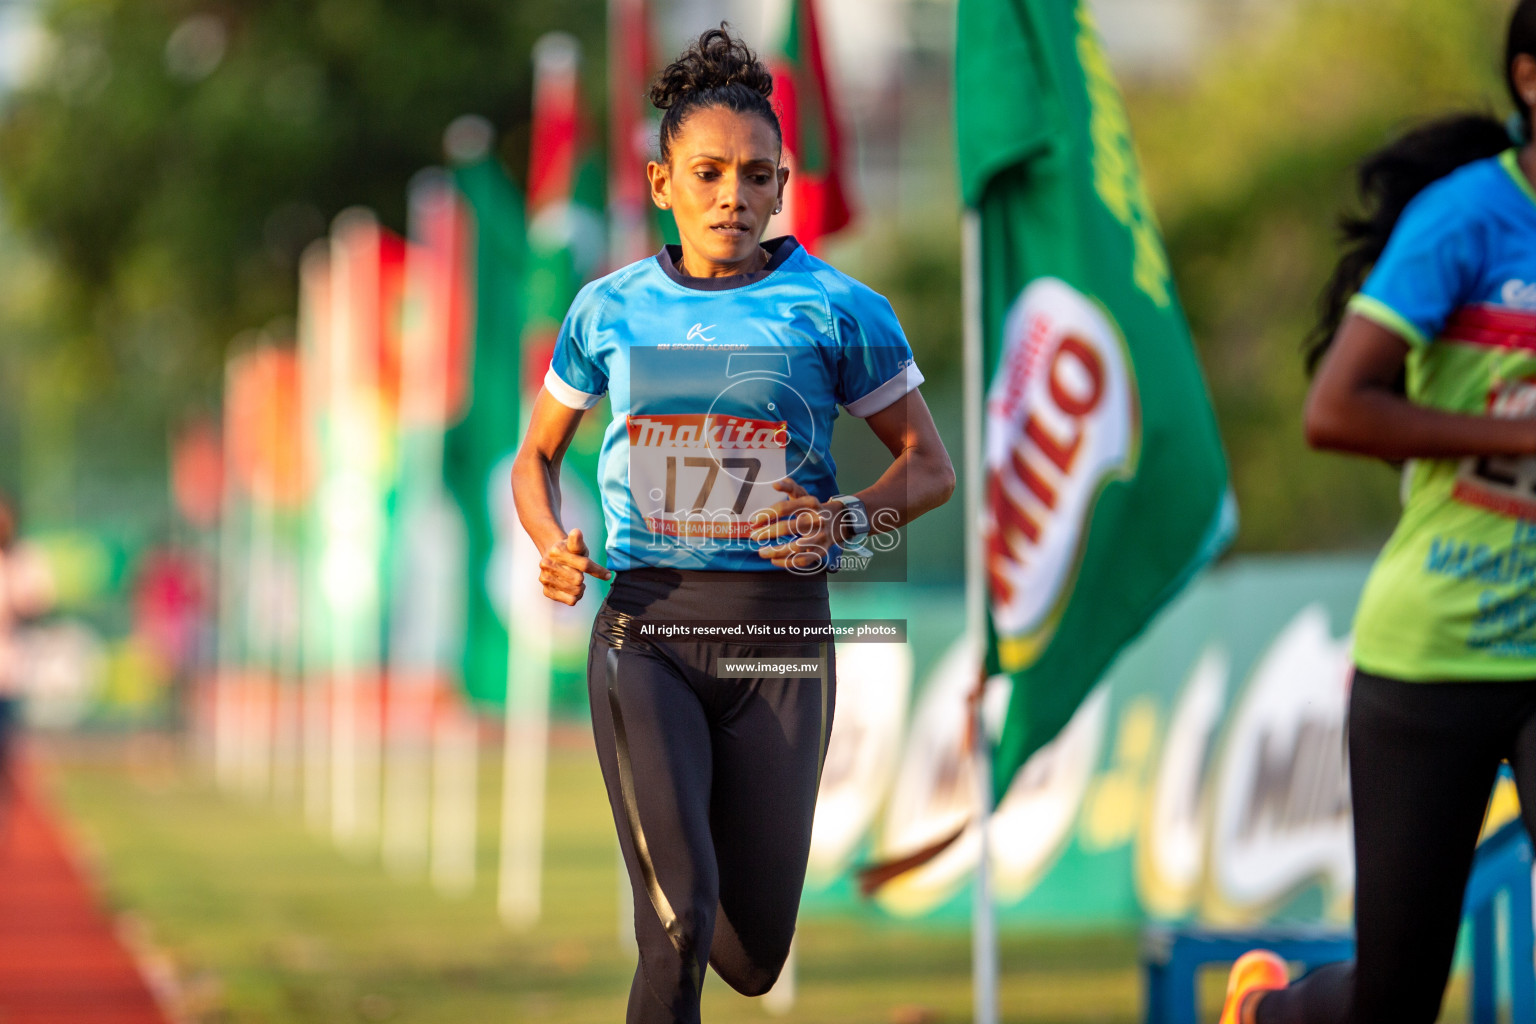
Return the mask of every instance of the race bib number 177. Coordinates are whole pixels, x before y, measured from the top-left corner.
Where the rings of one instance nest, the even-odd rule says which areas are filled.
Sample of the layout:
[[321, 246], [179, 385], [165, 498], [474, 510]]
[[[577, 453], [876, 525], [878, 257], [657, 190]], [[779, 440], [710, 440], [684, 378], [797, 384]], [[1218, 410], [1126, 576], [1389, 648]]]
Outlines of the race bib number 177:
[[630, 490], [635, 505], [650, 532], [676, 538], [711, 539], [745, 539], [752, 527], [752, 515], [786, 497], [771, 486], [787, 474], [786, 453], [790, 440], [786, 422], [704, 414], [628, 415]]

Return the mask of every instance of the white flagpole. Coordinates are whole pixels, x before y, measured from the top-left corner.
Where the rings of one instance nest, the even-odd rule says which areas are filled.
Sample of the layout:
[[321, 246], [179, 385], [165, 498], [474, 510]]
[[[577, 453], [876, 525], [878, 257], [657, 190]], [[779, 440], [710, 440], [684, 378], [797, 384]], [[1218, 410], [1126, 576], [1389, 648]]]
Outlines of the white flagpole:
[[[357, 848], [360, 816], [360, 722], [357, 669], [354, 650], [356, 609], [344, 606], [328, 560], [339, 543], [338, 524], [344, 521], [342, 503], [356, 503], [358, 494], [333, 491], [329, 472], [322, 495], [325, 536], [322, 571], [332, 625], [327, 662], [331, 694], [331, 823], [333, 839], [343, 848]], [[347, 392], [354, 387], [352, 353], [356, 346], [356, 261], [350, 255], [350, 245], [343, 246], [345, 220], [338, 218], [333, 228], [329, 315], [331, 335], [327, 353], [327, 407], [330, 433], [344, 439], [346, 451], [368, 439], [358, 436], [356, 402]], [[337, 446], [337, 437], [327, 437], [327, 447]]]
[[508, 686], [505, 723], [501, 842], [498, 906], [503, 921], [514, 930], [525, 930], [537, 923], [541, 912], [541, 879], [551, 671], [552, 608], [540, 591], [531, 590], [527, 581], [537, 579], [540, 554], [526, 537], [518, 537], [512, 562], [513, 579], [510, 590]]
[[434, 768], [431, 822], [432, 833], [430, 875], [433, 885], [446, 896], [463, 897], [473, 891], [476, 879], [475, 842], [477, 828], [478, 770], [478, 745], [475, 720], [471, 711], [456, 701], [450, 704], [439, 703], [433, 718]]
[[233, 386], [239, 367], [245, 363], [244, 354], [236, 354], [226, 362], [224, 395], [225, 405], [222, 440], [225, 466], [219, 528], [219, 590], [217, 651], [213, 696], [213, 746], [215, 778], [221, 788], [232, 791], [237, 788], [241, 775], [241, 739], [243, 687], [236, 684], [236, 665], [241, 647], [241, 598], [246, 589], [238, 531], [244, 526], [246, 517], [239, 508], [239, 491], [233, 469], [233, 420], [229, 405], [235, 393]]
[[[248, 569], [246, 575], [245, 633], [247, 638], [247, 653], [243, 683], [245, 698], [242, 731], [241, 783], [246, 794], [264, 800], [270, 793], [272, 760], [274, 659], [271, 632], [271, 587], [273, 583], [274, 537], [273, 513], [269, 496], [253, 493], [249, 499], [250, 511], [245, 559]], [[254, 358], [265, 359], [265, 349], [257, 348]]]
[[793, 1010], [797, 995], [796, 976], [796, 940], [792, 938], [787, 957], [778, 978], [770, 989], [763, 997], [763, 1008], [769, 1015], [779, 1017], [786, 1016]]
[[[300, 644], [302, 668], [303, 804], [306, 821], [317, 831], [323, 831], [329, 821], [331, 756], [330, 749], [330, 664], [327, 632], [317, 624], [327, 613], [321, 588], [318, 562], [327, 533], [316, 525], [313, 511], [307, 513], [303, 531]], [[322, 360], [327, 358], [334, 334], [330, 318], [330, 295], [329, 242], [317, 239], [304, 252], [301, 263], [300, 330], [302, 442], [307, 463], [316, 470], [315, 492], [309, 500], [316, 505], [323, 500], [322, 460], [324, 453], [320, 424], [329, 397], [318, 386], [328, 372]]]
[[[966, 209], [962, 219], [964, 332], [965, 484], [964, 500], [966, 555], [966, 618], [975, 653], [981, 654], [985, 633], [985, 601], [981, 530], [983, 459], [983, 395], [980, 221], [977, 211]], [[973, 759], [977, 791], [977, 818], [980, 834], [973, 892], [973, 995], [975, 1024], [997, 1024], [997, 986], [998, 972], [995, 909], [991, 894], [989, 842], [992, 795], [990, 744], [984, 728], [983, 701], [977, 700], [973, 709], [975, 736]]]
[[401, 394], [395, 426], [401, 500], [399, 518], [407, 539], [395, 552], [395, 579], [391, 602], [394, 611], [387, 664], [390, 692], [386, 725], [383, 854], [385, 864], [399, 876], [412, 876], [429, 864], [432, 735], [429, 724], [435, 689], [445, 673], [440, 655], [450, 600], [443, 576], [433, 573], [412, 581], [418, 547], [437, 537], [444, 452], [443, 424], [447, 419], [451, 376], [449, 325], [452, 319], [451, 252], [427, 247], [462, 245], [458, 231], [443, 239], [434, 231], [435, 218], [457, 201], [446, 173], [435, 169], [418, 173], [408, 188], [413, 244], [406, 254], [406, 293], [418, 306], [417, 319], [406, 327], [403, 337]]
[[[537, 583], [541, 553], [527, 537], [513, 513], [498, 529], [505, 529], [504, 543], [512, 545], [508, 598], [508, 652], [498, 904], [501, 919], [513, 930], [529, 930], [541, 914], [541, 883], [554, 616], [552, 605]], [[535, 108], [540, 106], [540, 96], [576, 86], [581, 53], [575, 39], [554, 31], [541, 37], [534, 47]], [[519, 447], [525, 440], [538, 381], [523, 389]], [[531, 211], [530, 244], [536, 248], [557, 244], [540, 238], [535, 226], [553, 205]], [[568, 237], [558, 244], [570, 245]]]
[[354, 208], [337, 215], [331, 238], [338, 257], [332, 260], [330, 374], [332, 430], [339, 430], [341, 447], [350, 461], [327, 486], [336, 488], [327, 504], [327, 559], [336, 558], [352, 576], [343, 580], [334, 565], [326, 568], [331, 609], [338, 614], [333, 626], [332, 832], [337, 845], [354, 854], [366, 853], [377, 842], [380, 824], [381, 662], [377, 631], [380, 605], [378, 561], [383, 522], [372, 477], [381, 462], [381, 426], [368, 399], [376, 383], [376, 371], [367, 355], [373, 351], [379, 330], [379, 226], [371, 212]]

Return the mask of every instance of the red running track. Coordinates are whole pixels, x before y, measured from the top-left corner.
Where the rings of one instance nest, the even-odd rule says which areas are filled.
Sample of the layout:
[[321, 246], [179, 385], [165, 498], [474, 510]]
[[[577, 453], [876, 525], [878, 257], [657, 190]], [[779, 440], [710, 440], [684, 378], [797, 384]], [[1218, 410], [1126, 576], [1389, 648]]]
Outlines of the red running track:
[[105, 914], [70, 853], [48, 807], [41, 800], [35, 786], [23, 781], [14, 800], [0, 796], [0, 1024], [168, 1024], [132, 957], [115, 933], [111, 918]]

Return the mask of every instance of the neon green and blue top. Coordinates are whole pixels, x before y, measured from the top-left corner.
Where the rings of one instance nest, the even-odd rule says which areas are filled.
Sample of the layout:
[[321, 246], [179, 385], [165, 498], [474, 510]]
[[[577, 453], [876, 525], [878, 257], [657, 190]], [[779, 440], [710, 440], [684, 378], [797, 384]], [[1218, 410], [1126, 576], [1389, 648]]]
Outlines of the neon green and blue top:
[[887, 300], [814, 256], [787, 236], [763, 243], [772, 256], [763, 271], [723, 278], [693, 278], [678, 272], [674, 246], [592, 283], [580, 292], [564, 321], [544, 385], [555, 399], [572, 408], [591, 408], [607, 393], [614, 413], [600, 451], [599, 474], [610, 570], [641, 566], [738, 571], [775, 571], [775, 565], [755, 552], [766, 543], [748, 537], [753, 513], [788, 497], [772, 483], [787, 476], [823, 501], [838, 493], [830, 436], [839, 405], [854, 417], [868, 417], [889, 407], [923, 382], [911, 349]]
[[[1401, 519], [1370, 574], [1356, 616], [1354, 658], [1365, 671], [1411, 681], [1536, 679], [1536, 458], [1414, 459], [1405, 470], [1405, 504]], [[1511, 149], [1500, 157], [1473, 162], [1428, 187], [1408, 205], [1370, 277], [1349, 308], [1402, 336], [1411, 346], [1406, 365], [1409, 400], [1451, 412], [1509, 416], [1536, 416], [1536, 195]]]

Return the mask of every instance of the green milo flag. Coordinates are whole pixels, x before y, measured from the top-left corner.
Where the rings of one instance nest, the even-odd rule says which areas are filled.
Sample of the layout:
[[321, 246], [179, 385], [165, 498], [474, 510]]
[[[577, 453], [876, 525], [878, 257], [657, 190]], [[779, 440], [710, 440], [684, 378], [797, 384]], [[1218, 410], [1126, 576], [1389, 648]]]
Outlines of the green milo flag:
[[983, 524], [987, 599], [987, 669], [1012, 677], [1012, 697], [994, 758], [994, 790], [1000, 796], [1028, 757], [1057, 734], [1121, 649], [1233, 535], [1236, 515], [1216, 425], [1133, 148], [1125, 111], [1086, 2], [1064, 0], [960, 0], [957, 51], [958, 151], [963, 198], [978, 222], [983, 369], [986, 375]]

